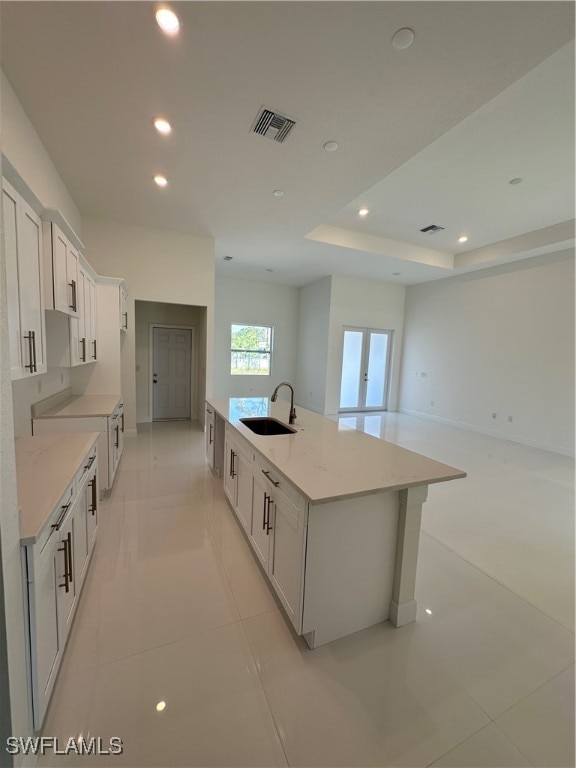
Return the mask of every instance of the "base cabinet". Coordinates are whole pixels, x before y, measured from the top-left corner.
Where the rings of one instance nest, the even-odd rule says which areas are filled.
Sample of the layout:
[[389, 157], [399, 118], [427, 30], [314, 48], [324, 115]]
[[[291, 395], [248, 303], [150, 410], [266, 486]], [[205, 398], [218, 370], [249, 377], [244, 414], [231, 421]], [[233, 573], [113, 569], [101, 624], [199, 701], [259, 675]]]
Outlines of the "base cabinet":
[[224, 456], [224, 490], [229, 500], [231, 505], [246, 532], [250, 531], [252, 516], [252, 458], [249, 448], [240, 437], [234, 436], [228, 428], [225, 433]]
[[43, 532], [35, 543], [22, 547], [22, 565], [26, 588], [25, 593], [33, 727], [36, 731], [41, 728], [74, 616], [95, 542], [97, 526], [97, 449], [95, 445], [85, 459], [81, 469], [73, 480], [52, 512]]

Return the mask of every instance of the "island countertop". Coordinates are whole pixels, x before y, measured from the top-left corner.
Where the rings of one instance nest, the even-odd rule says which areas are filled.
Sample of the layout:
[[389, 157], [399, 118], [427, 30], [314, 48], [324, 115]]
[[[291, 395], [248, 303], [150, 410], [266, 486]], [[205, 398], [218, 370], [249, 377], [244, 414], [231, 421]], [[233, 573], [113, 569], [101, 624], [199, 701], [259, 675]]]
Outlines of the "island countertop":
[[22, 544], [33, 544], [42, 533], [55, 506], [68, 486], [82, 466], [82, 462], [99, 437], [98, 433], [75, 433], [32, 437], [15, 438], [18, 498], [20, 521], [20, 536]]
[[270, 416], [288, 424], [289, 403], [285, 401], [270, 402], [269, 398], [208, 398], [207, 403], [245, 439], [312, 503], [320, 503], [375, 493], [381, 491], [391, 491], [467, 477], [465, 472], [354, 429], [300, 407], [296, 407], [297, 417], [292, 426], [297, 432], [287, 435], [261, 436], [254, 433], [240, 421], [241, 417]]

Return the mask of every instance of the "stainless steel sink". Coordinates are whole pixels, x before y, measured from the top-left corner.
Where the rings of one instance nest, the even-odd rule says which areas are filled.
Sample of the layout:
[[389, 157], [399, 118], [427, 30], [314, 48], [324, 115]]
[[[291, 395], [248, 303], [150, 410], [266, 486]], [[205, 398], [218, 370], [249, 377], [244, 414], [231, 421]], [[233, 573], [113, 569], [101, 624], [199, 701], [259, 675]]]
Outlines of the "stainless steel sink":
[[269, 417], [252, 417], [248, 418], [241, 418], [240, 421], [247, 426], [250, 430], [259, 435], [268, 436], [274, 435], [291, 434], [296, 432], [296, 430], [289, 427], [276, 419]]

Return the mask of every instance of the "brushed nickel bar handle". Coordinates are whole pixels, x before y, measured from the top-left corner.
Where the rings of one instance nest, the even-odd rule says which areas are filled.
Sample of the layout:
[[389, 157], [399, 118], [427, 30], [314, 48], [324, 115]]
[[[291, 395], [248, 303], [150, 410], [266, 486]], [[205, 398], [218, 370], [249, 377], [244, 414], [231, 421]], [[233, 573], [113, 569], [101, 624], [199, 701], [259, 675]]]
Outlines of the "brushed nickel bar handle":
[[63, 576], [64, 578], [64, 584], [58, 584], [59, 588], [64, 587], [67, 594], [69, 591], [68, 568], [68, 552], [67, 554], [68, 546], [68, 537], [62, 541], [63, 547], [59, 547], [57, 551], [64, 553], [64, 566], [65, 568]]
[[97, 358], [97, 341], [95, 338], [92, 342], [93, 346], [93, 359], [96, 360]]
[[269, 536], [269, 532], [274, 529], [273, 528], [270, 524], [270, 509], [272, 502], [272, 497], [269, 496], [268, 501], [267, 517], [266, 532]]
[[279, 481], [272, 479], [269, 473], [270, 472], [266, 470], [262, 470], [263, 473], [272, 484], [276, 487], [280, 485]]
[[34, 371], [34, 365], [33, 342], [32, 343], [33, 335], [33, 331], [31, 331], [27, 334], [25, 334], [23, 338], [28, 340], [29, 354], [30, 363], [23, 368], [29, 369], [32, 374]]
[[69, 305], [69, 308], [73, 309], [74, 312], [78, 311], [77, 310], [77, 299], [76, 282], [73, 278], [69, 284], [68, 284], [72, 289], [72, 304]]
[[68, 554], [69, 582], [72, 583], [73, 579], [73, 575], [72, 552], [72, 534], [70, 531], [67, 536], [68, 542]]
[[35, 331], [31, 331], [32, 341], [33, 358], [34, 372], [37, 372], [37, 363], [36, 350], [35, 335]]
[[267, 507], [268, 495], [265, 491], [264, 495], [263, 516], [263, 524], [262, 529], [265, 530], [267, 525], [266, 520], [266, 513]]
[[86, 339], [84, 336], [81, 340], [82, 350], [82, 361], [85, 362], [86, 360]]
[[73, 502], [69, 502], [68, 504], [62, 507], [62, 512], [57, 522], [56, 523], [51, 525], [51, 528], [57, 531], [60, 529], [63, 520], [66, 514], [72, 503]]
[[123, 434], [125, 430], [124, 421], [124, 412], [122, 412], [121, 415], [121, 430]]
[[97, 513], [97, 503], [96, 480], [96, 474], [93, 478], [90, 482], [92, 489], [92, 506], [90, 511], [93, 516]]

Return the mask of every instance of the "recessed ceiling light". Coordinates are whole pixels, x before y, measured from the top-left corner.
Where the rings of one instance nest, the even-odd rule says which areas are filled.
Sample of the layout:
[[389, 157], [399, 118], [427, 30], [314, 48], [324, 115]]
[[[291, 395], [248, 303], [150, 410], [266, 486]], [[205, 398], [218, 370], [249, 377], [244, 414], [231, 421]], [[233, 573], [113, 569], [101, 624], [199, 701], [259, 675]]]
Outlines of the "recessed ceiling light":
[[223, 260], [227, 261], [231, 261], [233, 258], [234, 257], [228, 255], [223, 257]]
[[426, 614], [431, 615], [432, 615], [432, 610], [428, 608], [425, 609]]
[[464, 243], [468, 241], [468, 237], [464, 235], [460, 237], [459, 236], [458, 241], [460, 243]]
[[166, 707], [166, 703], [165, 701], [161, 701], [157, 703], [156, 708], [157, 711], [163, 711]]
[[323, 146], [324, 150], [327, 152], [333, 152], [337, 150], [338, 148], [338, 144], [334, 141], [327, 141]]
[[173, 11], [166, 7], [161, 7], [156, 12], [156, 20], [161, 29], [167, 34], [172, 36], [178, 33], [180, 25], [179, 19]]
[[369, 209], [365, 208], [362, 208], [358, 210], [358, 215], [362, 217], [363, 217], [367, 216], [370, 212]]
[[522, 178], [518, 177], [511, 179], [508, 183], [511, 185], [515, 185], [520, 184], [523, 180]]
[[277, 189], [273, 191], [273, 195], [276, 197], [282, 197], [286, 194], [285, 193], [284, 191], [280, 189]]
[[170, 123], [165, 119], [161, 117], [156, 117], [153, 121], [154, 126], [158, 132], [164, 135], [170, 134], [172, 129]]
[[168, 183], [168, 181], [165, 176], [164, 176], [160, 174], [156, 174], [154, 177], [154, 182], [160, 187], [166, 187]]
[[392, 44], [394, 48], [399, 50], [403, 50], [411, 46], [414, 40], [415, 36], [413, 31], [409, 28], [402, 28], [396, 32], [393, 36], [392, 40]]

